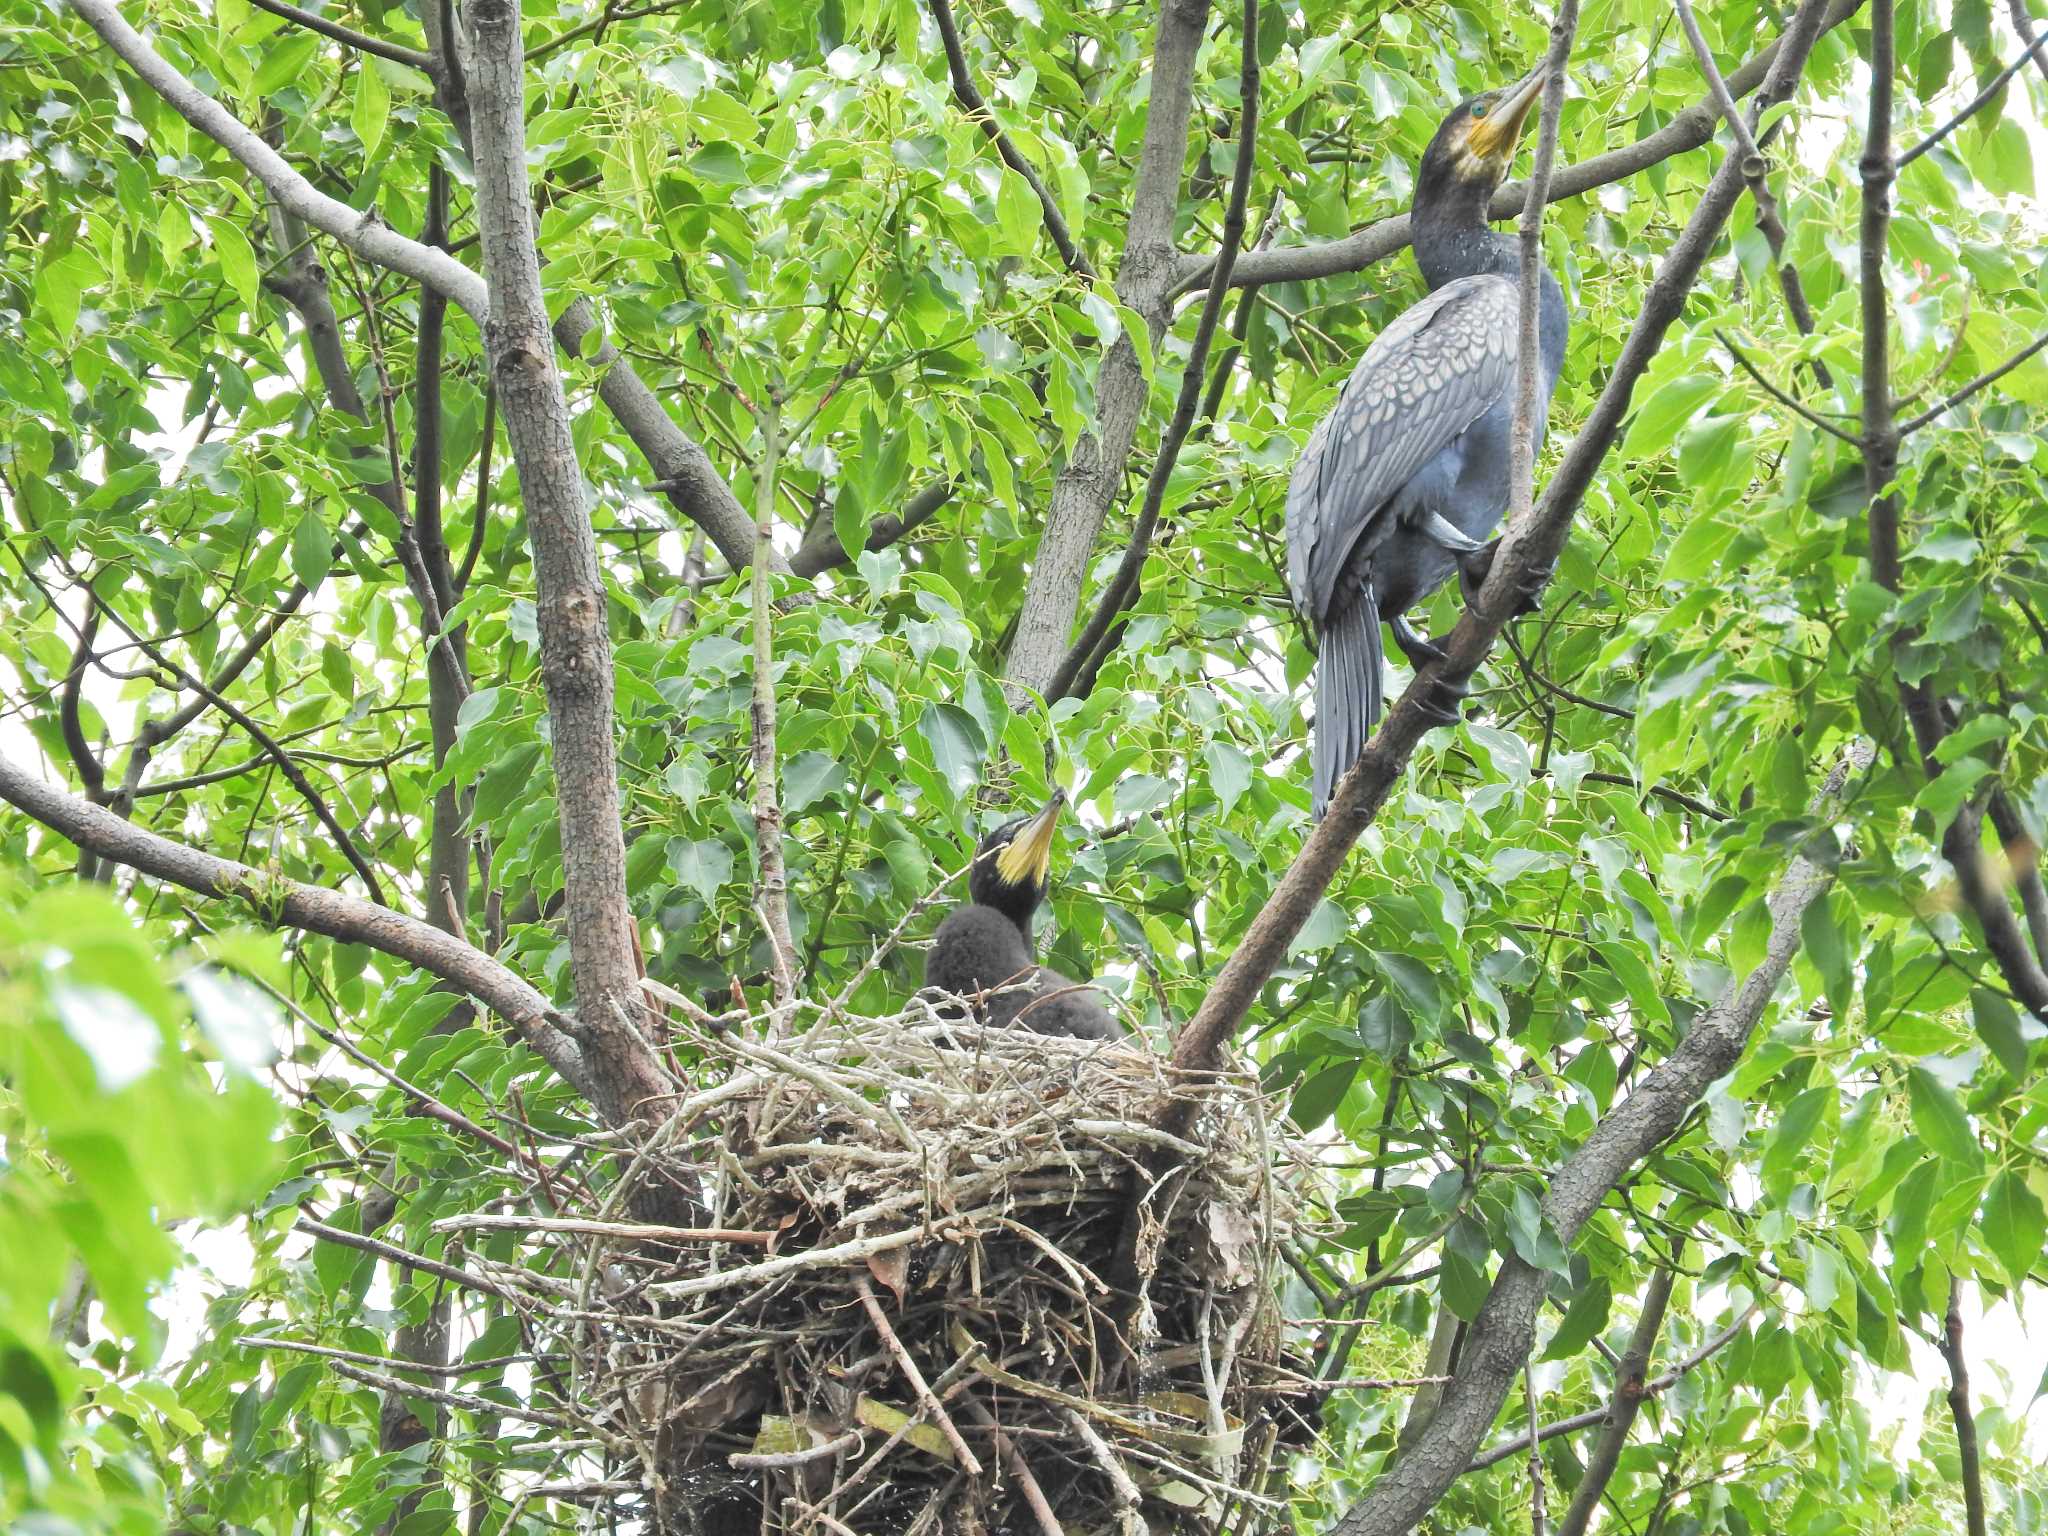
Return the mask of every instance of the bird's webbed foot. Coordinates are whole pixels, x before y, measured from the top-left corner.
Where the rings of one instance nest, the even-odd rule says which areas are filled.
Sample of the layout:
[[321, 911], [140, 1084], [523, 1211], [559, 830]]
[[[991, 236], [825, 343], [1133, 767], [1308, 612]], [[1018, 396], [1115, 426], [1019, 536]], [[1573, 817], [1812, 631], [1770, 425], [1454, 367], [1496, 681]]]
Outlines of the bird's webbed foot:
[[[1476, 551], [1459, 559], [1461, 585], [1468, 602], [1473, 601], [1489, 575], [1502, 540], [1497, 537]], [[1541, 597], [1554, 573], [1555, 566], [1552, 562], [1528, 572], [1516, 585], [1516, 603], [1509, 616], [1519, 617], [1539, 610]]]
[[1433, 641], [1423, 636], [1410, 624], [1404, 614], [1389, 620], [1389, 626], [1397, 644], [1413, 668], [1419, 671], [1426, 666], [1442, 662], [1446, 659], [1444, 650]]
[[1469, 693], [1469, 679], [1454, 679], [1440, 674], [1431, 681], [1419, 702], [1422, 715], [1435, 725], [1454, 726], [1461, 722], [1463, 703]]
[[[1437, 725], [1457, 725], [1462, 717], [1462, 704], [1469, 691], [1468, 680], [1456, 680], [1440, 675], [1431, 682], [1421, 701], [1422, 713]], [[1388, 622], [1399, 647], [1417, 671], [1446, 662], [1446, 654], [1442, 648], [1416, 631], [1403, 615]]]

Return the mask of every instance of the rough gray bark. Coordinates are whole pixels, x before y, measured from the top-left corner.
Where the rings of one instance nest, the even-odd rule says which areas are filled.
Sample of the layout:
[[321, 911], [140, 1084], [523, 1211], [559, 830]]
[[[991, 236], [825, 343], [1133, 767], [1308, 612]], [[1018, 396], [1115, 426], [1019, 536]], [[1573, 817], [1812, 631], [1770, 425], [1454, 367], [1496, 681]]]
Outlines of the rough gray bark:
[[[1547, 1221], [1566, 1243], [1570, 1242], [1614, 1187], [1646, 1156], [1679, 1128], [1712, 1083], [1734, 1067], [1799, 946], [1802, 915], [1833, 881], [1831, 871], [1798, 856], [1768, 901], [1773, 924], [1763, 961], [1738, 985], [1732, 985], [1697, 1021], [1671, 1054], [1598, 1124], [1582, 1146], [1555, 1172], [1541, 1206]], [[1458, 1370], [1427, 1428], [1333, 1529], [1333, 1536], [1406, 1536], [1467, 1468], [1527, 1357], [1545, 1284], [1544, 1273], [1509, 1253], [1465, 1342]], [[1816, 800], [1824, 817], [1836, 808], [1848, 776], [1870, 762], [1870, 748], [1859, 743], [1832, 772]]]
[[1677, 1272], [1659, 1266], [1653, 1273], [1631, 1339], [1615, 1373], [1615, 1383], [1605, 1423], [1575, 1494], [1558, 1526], [1557, 1536], [1583, 1536], [1590, 1520], [1614, 1474], [1640, 1408], [1648, 1395], [1647, 1368], [1666, 1312]]
[[[1094, 420], [1055, 479], [1050, 507], [1029, 577], [1005, 667], [1012, 695], [1042, 694], [1067, 650], [1089, 558], [1128, 467], [1148, 388], [1130, 337], [1121, 333], [1102, 359], [1097, 376]], [[1145, 320], [1155, 344], [1170, 320], [1170, 292], [1179, 263], [1172, 237], [1186, 151], [1195, 65], [1209, 11], [1209, 0], [1163, 0], [1152, 62], [1149, 103], [1126, 240], [1116, 278], [1118, 299]]]
[[668, 1087], [643, 1029], [635, 926], [627, 897], [615, 756], [612, 665], [607, 600], [542, 293], [524, 154], [522, 48], [517, 0], [480, 0], [465, 8], [467, 79], [480, 244], [491, 295], [484, 331], [489, 364], [519, 476], [537, 583], [537, 621], [559, 805], [568, 935], [586, 1072], [598, 1111], [614, 1125], [637, 1119]]

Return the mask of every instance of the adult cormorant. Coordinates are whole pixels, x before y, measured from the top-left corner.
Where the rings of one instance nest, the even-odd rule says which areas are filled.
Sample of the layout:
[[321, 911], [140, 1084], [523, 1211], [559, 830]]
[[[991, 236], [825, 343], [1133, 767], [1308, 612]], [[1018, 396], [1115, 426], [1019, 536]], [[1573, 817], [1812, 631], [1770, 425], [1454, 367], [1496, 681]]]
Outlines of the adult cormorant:
[[[1414, 665], [1441, 659], [1441, 650], [1411, 627], [1404, 615], [1456, 571], [1472, 591], [1483, 581], [1498, 540], [1486, 543], [1509, 503], [1509, 441], [1519, 342], [1520, 251], [1515, 238], [1489, 229], [1487, 211], [1548, 76], [1542, 66], [1519, 84], [1466, 100], [1445, 118], [1424, 153], [1415, 182], [1410, 229], [1416, 259], [1431, 292], [1389, 324], [1357, 364], [1332, 411], [1318, 424], [1292, 476], [1286, 512], [1289, 584], [1295, 603], [1320, 631], [1313, 755], [1313, 812], [1320, 818], [1337, 784], [1361, 751], [1382, 708], [1382, 620]], [[1562, 365], [1568, 324], [1563, 291], [1548, 270], [1541, 272], [1539, 445], [1549, 400]], [[1455, 724], [1461, 685], [1429, 703], [1432, 718]], [[1533, 608], [1539, 580], [1523, 598]]]
[[1104, 1040], [1120, 1033], [1095, 988], [1035, 963], [1030, 938], [1030, 919], [1047, 892], [1051, 844], [1065, 796], [1062, 790], [1036, 815], [1017, 817], [983, 837], [969, 870], [969, 900], [949, 914], [938, 929], [926, 963], [927, 984], [967, 998], [1001, 988], [986, 999], [985, 1018], [993, 1026], [1015, 1025], [1042, 1034]]

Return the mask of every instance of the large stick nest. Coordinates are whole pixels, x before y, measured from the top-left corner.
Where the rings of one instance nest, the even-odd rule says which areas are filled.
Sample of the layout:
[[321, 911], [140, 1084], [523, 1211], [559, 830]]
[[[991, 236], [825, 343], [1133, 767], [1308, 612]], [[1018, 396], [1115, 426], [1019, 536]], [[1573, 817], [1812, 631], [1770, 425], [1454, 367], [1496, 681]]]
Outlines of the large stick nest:
[[[1308, 1166], [1254, 1079], [1235, 1070], [1181, 1083], [1142, 1042], [1083, 1042], [949, 1021], [922, 1004], [890, 1020], [826, 1014], [801, 1032], [698, 1029], [704, 1082], [596, 1208], [541, 1221], [478, 1217], [476, 1226], [523, 1225], [550, 1253], [487, 1269], [520, 1304], [532, 1332], [574, 1361], [576, 1414], [608, 1454], [607, 1486], [660, 1532], [1152, 1532], [1213, 1529], [1226, 1508], [1241, 1531], [1280, 1523], [1276, 1467], [1301, 1377], [1288, 1366], [1272, 1274], [1279, 1243], [1303, 1221], [1297, 1174]], [[622, 1216], [648, 1192], [686, 1193], [706, 1214], [694, 1230], [637, 1226]], [[1194, 1094], [1200, 1107], [1185, 1139], [1154, 1128], [1174, 1095]]]

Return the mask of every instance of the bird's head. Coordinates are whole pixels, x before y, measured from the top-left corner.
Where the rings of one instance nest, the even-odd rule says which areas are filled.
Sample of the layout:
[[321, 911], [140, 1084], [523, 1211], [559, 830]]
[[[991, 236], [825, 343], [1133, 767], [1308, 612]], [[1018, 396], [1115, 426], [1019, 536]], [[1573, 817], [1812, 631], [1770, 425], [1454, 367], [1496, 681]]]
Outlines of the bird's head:
[[1541, 65], [1514, 85], [1479, 94], [1460, 104], [1444, 119], [1425, 152], [1417, 178], [1418, 202], [1428, 188], [1448, 193], [1453, 187], [1469, 195], [1475, 191], [1488, 198], [1506, 177], [1524, 127], [1541, 97], [1548, 78], [1547, 66]]
[[1028, 931], [1028, 919], [1047, 893], [1052, 840], [1066, 796], [1062, 789], [1036, 814], [1017, 817], [990, 831], [980, 842], [969, 873], [969, 897], [974, 903], [1003, 911]]

